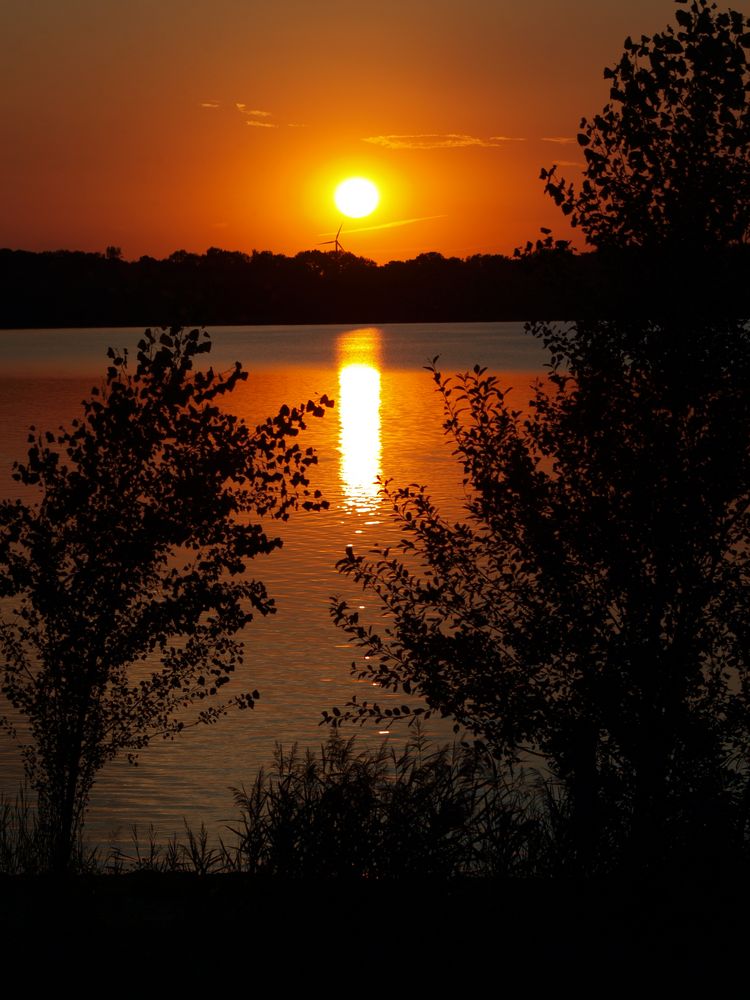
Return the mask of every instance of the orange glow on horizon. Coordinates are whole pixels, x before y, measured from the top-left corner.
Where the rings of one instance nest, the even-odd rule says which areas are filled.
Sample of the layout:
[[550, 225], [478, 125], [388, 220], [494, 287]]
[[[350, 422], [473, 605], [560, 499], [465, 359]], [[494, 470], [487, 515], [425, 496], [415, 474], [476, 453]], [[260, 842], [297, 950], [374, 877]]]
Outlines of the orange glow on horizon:
[[[468, 0], [459, 8], [426, 0], [377, 8], [331, 5], [238, 5], [232, 0], [198, 0], [188, 9], [177, 0], [127, 10], [121, 5], [74, 4], [10, 0], [3, 21], [5, 86], [0, 104], [0, 120], [6, 153], [0, 164], [0, 247], [38, 251], [64, 249], [103, 252], [108, 245], [121, 246], [124, 258], [165, 257], [180, 249], [203, 254], [208, 247], [295, 255], [331, 238], [341, 221], [330, 198], [336, 183], [347, 177], [373, 178], [382, 198], [371, 224], [345, 226], [345, 250], [382, 263], [434, 251], [450, 256], [511, 253], [548, 225], [557, 237], [581, 240], [543, 190], [539, 169], [559, 162], [561, 175], [578, 184], [583, 158], [574, 138], [581, 116], [597, 114], [609, 98], [602, 70], [618, 61], [626, 35], [652, 34], [674, 20], [674, 0], [634, 0], [604, 6], [600, 0], [538, 0], [534, 7]], [[201, 72], [176, 72], [167, 52], [180, 52], [183, 67], [201, 66]], [[750, 0], [734, 0], [734, 5], [747, 10]]]

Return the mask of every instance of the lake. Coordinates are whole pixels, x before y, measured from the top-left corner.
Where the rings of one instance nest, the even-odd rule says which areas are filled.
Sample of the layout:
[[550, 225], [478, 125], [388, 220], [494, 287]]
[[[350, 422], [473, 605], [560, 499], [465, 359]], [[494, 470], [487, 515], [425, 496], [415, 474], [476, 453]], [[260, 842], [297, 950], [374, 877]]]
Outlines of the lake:
[[[478, 363], [499, 374], [517, 408], [524, 408], [532, 381], [542, 373], [547, 354], [519, 323], [413, 324], [376, 327], [211, 327], [213, 349], [207, 362], [223, 371], [239, 359], [251, 375], [227, 400], [226, 405], [253, 425], [280, 408], [327, 393], [336, 403], [321, 421], [312, 419], [303, 444], [315, 447], [320, 457], [312, 481], [330, 503], [328, 511], [299, 514], [272, 530], [284, 539], [283, 549], [258, 559], [252, 569], [277, 602], [278, 614], [250, 624], [245, 636], [247, 657], [234, 682], [224, 691], [259, 689], [261, 697], [253, 712], [237, 713], [214, 727], [195, 728], [173, 743], [157, 741], [142, 754], [137, 769], [120, 760], [105, 769], [95, 786], [86, 832], [92, 841], [126, 841], [132, 823], [144, 829], [151, 822], [165, 835], [181, 828], [183, 818], [214, 830], [235, 814], [229, 787], [249, 783], [259, 766], [271, 762], [275, 741], [316, 747], [328, 734], [319, 724], [322, 710], [344, 704], [360, 685], [349, 674], [357, 653], [329, 620], [329, 596], [342, 593], [375, 622], [382, 613], [334, 570], [348, 543], [361, 553], [374, 545], [394, 543], [398, 536], [378, 491], [377, 478], [392, 479], [395, 484], [424, 483], [447, 516], [460, 518], [463, 497], [462, 474], [442, 429], [442, 407], [432, 379], [423, 366], [438, 354], [441, 372], [463, 371]], [[81, 400], [103, 379], [108, 346], [134, 348], [143, 330], [127, 329], [0, 331], [0, 496], [32, 498], [10, 478], [12, 461], [25, 458], [27, 428], [54, 429], [79, 415]], [[21, 773], [17, 750], [2, 733], [0, 745], [0, 791], [13, 795]], [[355, 730], [366, 741], [403, 740], [404, 730], [383, 731]], [[451, 739], [451, 724], [437, 721], [428, 732], [440, 739]]]

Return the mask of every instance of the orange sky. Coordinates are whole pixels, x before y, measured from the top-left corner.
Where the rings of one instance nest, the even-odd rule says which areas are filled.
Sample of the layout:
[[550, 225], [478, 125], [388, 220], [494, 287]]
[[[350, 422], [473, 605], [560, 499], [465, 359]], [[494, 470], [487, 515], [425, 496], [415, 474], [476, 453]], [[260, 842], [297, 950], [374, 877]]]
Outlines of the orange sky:
[[[618, 59], [626, 34], [652, 33], [673, 20], [673, 0], [426, 0], [380, 0], [379, 4], [336, 0], [191, 0], [4, 0], [0, 10], [0, 130], [0, 246], [35, 250], [65, 248], [103, 251], [108, 244], [121, 245], [125, 257], [164, 256], [179, 248], [202, 253], [211, 245], [233, 250], [296, 253], [331, 237], [342, 220], [331, 199], [336, 182], [353, 173], [369, 177], [381, 188], [381, 204], [370, 218], [345, 222], [341, 237], [344, 249], [383, 262], [433, 250], [462, 257], [477, 253], [509, 253], [548, 224], [558, 237], [569, 235], [561, 215], [540, 190], [539, 167], [565, 161], [564, 175], [577, 176], [581, 157], [574, 138], [580, 116], [596, 113], [608, 98], [601, 70]], [[750, 0], [733, 0], [731, 6], [750, 14]]]

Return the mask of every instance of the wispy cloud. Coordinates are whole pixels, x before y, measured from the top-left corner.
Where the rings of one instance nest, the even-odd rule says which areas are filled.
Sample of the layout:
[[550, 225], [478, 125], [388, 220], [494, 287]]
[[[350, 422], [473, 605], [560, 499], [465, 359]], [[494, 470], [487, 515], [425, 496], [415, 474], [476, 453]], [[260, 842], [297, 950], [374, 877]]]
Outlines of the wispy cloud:
[[366, 137], [362, 141], [392, 149], [428, 149], [478, 147], [490, 147], [499, 146], [501, 142], [491, 139], [484, 139], [466, 134], [454, 133], [442, 134], [386, 135]]
[[574, 138], [567, 136], [553, 136], [551, 137], [542, 137], [540, 141], [553, 143], [563, 145], [573, 144], [576, 140]]
[[[418, 217], [400, 220], [376, 225], [353, 228], [346, 228], [342, 230], [344, 236], [351, 234], [394, 228], [424, 221], [428, 221], [448, 217], [444, 214], [440, 214], [424, 217]], [[332, 233], [321, 233], [320, 235], [328, 236], [333, 235]]]
[[[280, 127], [279, 123], [267, 120], [274, 117], [273, 113], [267, 110], [255, 108], [250, 108], [243, 102], [234, 102], [230, 104], [223, 104], [219, 101], [208, 100], [199, 103], [200, 108], [207, 110], [220, 110], [239, 114], [246, 125], [254, 127], [276, 129]], [[291, 122], [288, 127], [302, 128], [307, 126]]]
[[264, 120], [273, 117], [272, 113], [266, 110], [249, 108], [244, 102], [235, 102], [234, 106], [236, 110], [243, 118], [245, 124], [252, 127], [271, 128], [279, 128], [277, 123]]
[[523, 142], [527, 141], [525, 137], [512, 137], [500, 135], [501, 136], [489, 136], [491, 142], [499, 143], [508, 142]]
[[266, 110], [254, 109], [248, 108], [246, 104], [239, 102], [235, 102], [235, 108], [242, 114], [247, 116], [260, 117], [264, 118], [268, 117], [272, 117], [272, 113]]
[[440, 214], [424, 217], [418, 217], [395, 221], [367, 227], [360, 227], [356, 229], [351, 229], [347, 232], [355, 233], [394, 228], [424, 221], [428, 221], [447, 217], [446, 214]]
[[[246, 125], [256, 127], [276, 129], [282, 127], [278, 122], [268, 121], [274, 117], [273, 113], [267, 110], [255, 108], [250, 108], [243, 102], [235, 102], [227, 104], [214, 100], [200, 101], [199, 108], [207, 110], [219, 110], [239, 113]], [[283, 127], [298, 129], [309, 128], [308, 123], [290, 122]]]
[[585, 167], [583, 163], [579, 161], [561, 160], [555, 160], [554, 162], [556, 166], [574, 168], [580, 168]]

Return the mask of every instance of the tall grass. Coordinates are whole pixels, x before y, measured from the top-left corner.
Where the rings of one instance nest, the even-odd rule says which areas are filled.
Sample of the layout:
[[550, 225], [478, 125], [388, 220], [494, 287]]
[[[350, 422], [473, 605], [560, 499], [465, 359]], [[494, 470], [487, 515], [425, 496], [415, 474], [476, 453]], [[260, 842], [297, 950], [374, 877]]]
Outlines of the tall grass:
[[[547, 806], [548, 786], [523, 774], [503, 774], [492, 759], [465, 745], [433, 745], [419, 730], [401, 751], [385, 744], [374, 751], [334, 732], [318, 752], [277, 745], [272, 768], [260, 770], [250, 786], [232, 789], [238, 815], [223, 838], [212, 840], [203, 824], [197, 832], [186, 824], [184, 834], [161, 841], [152, 826], [143, 834], [133, 827], [131, 849], [113, 849], [106, 855], [78, 847], [73, 870], [118, 873], [136, 871], [214, 873], [241, 872], [257, 876], [389, 879], [408, 877], [515, 876], [546, 874], [560, 865]], [[22, 795], [14, 802], [0, 798], [0, 872], [12, 874], [43, 872], [48, 852], [29, 801]]]
[[[52, 854], [52, 844], [46, 827], [40, 820], [36, 809], [32, 806], [26, 786], [22, 786], [13, 798], [0, 793], [0, 875], [42, 874], [49, 871]], [[99, 853], [97, 849], [87, 849], [80, 837], [74, 845], [71, 858], [71, 870], [78, 873], [93, 872], [100, 868]]]
[[463, 746], [433, 746], [419, 733], [400, 751], [384, 745], [377, 750], [359, 749], [354, 737], [346, 740], [334, 733], [319, 753], [277, 746], [274, 768], [260, 772], [249, 789], [234, 789], [235, 802], [240, 811], [240, 823], [232, 829], [237, 839], [236, 854], [241, 870], [260, 875], [303, 877], [349, 876], [371, 878], [398, 878], [406, 876], [437, 876], [522, 874], [538, 867], [540, 823], [534, 811], [535, 797], [519, 782], [502, 777], [491, 760]]
[[43, 868], [46, 854], [39, 825], [35, 813], [28, 800], [26, 790], [22, 788], [14, 799], [0, 794], [0, 874], [16, 874], [35, 873]]

